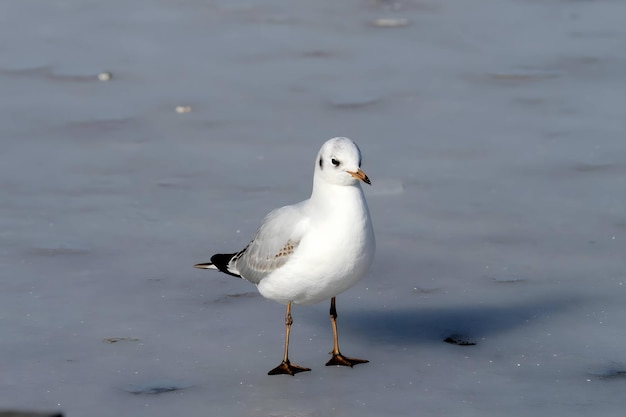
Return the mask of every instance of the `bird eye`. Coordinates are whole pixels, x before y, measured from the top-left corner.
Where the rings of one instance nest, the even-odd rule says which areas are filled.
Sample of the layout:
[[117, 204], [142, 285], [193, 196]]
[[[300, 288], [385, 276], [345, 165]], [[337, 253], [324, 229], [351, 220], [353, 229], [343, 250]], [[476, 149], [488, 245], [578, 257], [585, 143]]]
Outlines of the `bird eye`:
[[335, 166], [335, 167], [340, 165], [340, 161], [336, 160], [338, 159], [332, 158], [331, 161], [332, 165]]

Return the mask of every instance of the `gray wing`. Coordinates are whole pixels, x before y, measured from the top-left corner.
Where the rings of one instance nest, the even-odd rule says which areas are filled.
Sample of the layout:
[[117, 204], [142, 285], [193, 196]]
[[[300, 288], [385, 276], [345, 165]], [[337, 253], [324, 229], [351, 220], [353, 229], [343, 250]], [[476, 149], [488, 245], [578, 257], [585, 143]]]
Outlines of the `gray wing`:
[[258, 230], [254, 238], [243, 251], [235, 255], [231, 262], [242, 277], [251, 282], [257, 284], [267, 275], [284, 265], [297, 248], [308, 225], [308, 217], [303, 214], [302, 205], [298, 204], [277, 209], [269, 213]]

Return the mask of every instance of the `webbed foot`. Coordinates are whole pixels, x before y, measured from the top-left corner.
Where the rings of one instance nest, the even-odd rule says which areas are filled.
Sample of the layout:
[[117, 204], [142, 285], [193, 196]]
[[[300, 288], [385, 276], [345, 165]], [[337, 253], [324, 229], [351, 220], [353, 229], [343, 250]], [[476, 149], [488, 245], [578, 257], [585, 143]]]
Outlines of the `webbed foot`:
[[352, 367], [355, 365], [369, 362], [368, 360], [346, 357], [340, 353], [336, 353], [338, 354], [333, 354], [332, 358], [326, 363], [326, 366], [347, 366]]
[[281, 374], [294, 375], [298, 373], [303, 372], [310, 371], [311, 369], [292, 364], [288, 361], [283, 361], [280, 365], [273, 369], [268, 372], [268, 375], [277, 375]]

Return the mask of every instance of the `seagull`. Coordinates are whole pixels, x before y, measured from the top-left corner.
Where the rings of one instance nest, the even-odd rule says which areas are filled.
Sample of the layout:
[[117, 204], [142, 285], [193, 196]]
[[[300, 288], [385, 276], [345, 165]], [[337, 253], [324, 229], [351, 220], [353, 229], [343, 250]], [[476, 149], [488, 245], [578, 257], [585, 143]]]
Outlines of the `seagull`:
[[365, 275], [372, 262], [375, 251], [375, 238], [368, 208], [360, 183], [371, 185], [370, 179], [361, 169], [361, 153], [356, 143], [346, 137], [336, 137], [325, 142], [316, 157], [311, 197], [299, 203], [278, 208], [267, 214], [251, 242], [241, 252], [213, 255], [208, 263], [195, 264], [195, 268], [217, 270], [253, 283], [263, 297], [286, 305], [284, 354], [281, 364], [269, 371], [269, 375], [285, 374], [290, 375], [311, 370], [291, 363], [288, 356], [290, 331], [293, 321], [291, 313], [291, 304], [304, 305], [317, 303], [330, 299], [330, 315], [333, 337], [332, 357], [325, 366], [352, 366], [369, 361], [345, 356], [339, 351], [337, 324], [336, 296], [354, 285]]

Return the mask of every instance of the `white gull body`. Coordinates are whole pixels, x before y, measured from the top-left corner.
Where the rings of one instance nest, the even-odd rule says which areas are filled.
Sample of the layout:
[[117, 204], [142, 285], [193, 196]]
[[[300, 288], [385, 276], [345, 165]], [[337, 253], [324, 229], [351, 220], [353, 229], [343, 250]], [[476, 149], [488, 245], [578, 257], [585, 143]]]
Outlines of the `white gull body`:
[[297, 204], [278, 208], [267, 215], [252, 241], [241, 251], [237, 253], [212, 255], [210, 263], [196, 264], [196, 268], [217, 269], [228, 274], [243, 278], [257, 285], [259, 291], [264, 297], [287, 305], [285, 319], [285, 345], [282, 363], [267, 373], [271, 375], [284, 374], [292, 375], [311, 370], [291, 363], [288, 357], [290, 328], [293, 322], [291, 314], [291, 304], [313, 304], [330, 298], [330, 315], [333, 332], [333, 346], [327, 366], [352, 366], [369, 361], [343, 356], [339, 350], [335, 296], [352, 286], [364, 276], [371, 264], [375, 250], [375, 240], [369, 213], [360, 182], [370, 183], [369, 179], [361, 169], [361, 154], [357, 145], [348, 138], [339, 137], [328, 140], [322, 147], [316, 158], [312, 193], [310, 198]]

